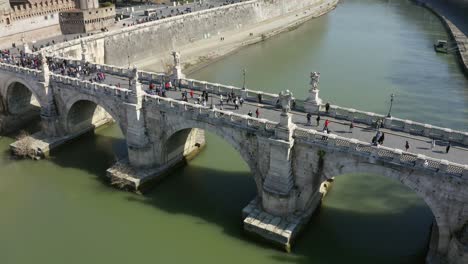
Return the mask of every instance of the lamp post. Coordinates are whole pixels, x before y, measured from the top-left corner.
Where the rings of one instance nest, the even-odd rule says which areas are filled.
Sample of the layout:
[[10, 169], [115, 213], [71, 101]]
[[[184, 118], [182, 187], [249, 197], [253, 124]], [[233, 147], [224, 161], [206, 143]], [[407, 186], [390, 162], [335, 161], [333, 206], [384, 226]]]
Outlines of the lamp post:
[[214, 109], [215, 107], [213, 103], [213, 89], [212, 92], [210, 94], [210, 109]]
[[246, 81], [246, 70], [247, 69], [243, 68], [243, 84], [242, 89], [244, 90], [247, 88], [245, 87]]
[[391, 116], [391, 112], [394, 99], [395, 95], [393, 93], [389, 96], [391, 97], [390, 104], [389, 113], [388, 111], [387, 117], [390, 118]]

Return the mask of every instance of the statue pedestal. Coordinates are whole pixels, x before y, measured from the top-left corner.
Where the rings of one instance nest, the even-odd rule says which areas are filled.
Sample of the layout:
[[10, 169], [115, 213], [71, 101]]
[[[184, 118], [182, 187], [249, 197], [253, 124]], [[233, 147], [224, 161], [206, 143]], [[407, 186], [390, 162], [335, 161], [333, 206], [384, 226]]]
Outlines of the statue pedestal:
[[305, 112], [310, 113], [318, 113], [320, 109], [321, 103], [322, 105], [322, 100], [318, 97], [319, 91], [318, 89], [312, 89], [308, 92], [310, 92], [310, 96], [308, 97], [304, 103]]
[[244, 100], [247, 99], [247, 90], [246, 89], [242, 89], [241, 92], [241, 96]]
[[278, 125], [275, 129], [275, 138], [290, 142], [292, 139], [292, 132], [294, 129], [295, 125], [296, 124], [292, 123], [291, 116], [291, 114], [287, 113], [282, 113], [280, 117], [280, 121]]
[[182, 72], [181, 66], [174, 66], [173, 68], [173, 72], [172, 76], [173, 80], [178, 80], [184, 78], [185, 78], [185, 76]]

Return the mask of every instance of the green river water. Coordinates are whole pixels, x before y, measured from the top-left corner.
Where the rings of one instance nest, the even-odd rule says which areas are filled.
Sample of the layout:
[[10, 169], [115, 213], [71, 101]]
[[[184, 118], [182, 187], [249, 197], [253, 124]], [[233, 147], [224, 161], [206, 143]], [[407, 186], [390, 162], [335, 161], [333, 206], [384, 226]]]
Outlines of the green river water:
[[[185, 167], [174, 172], [145, 196], [114, 190], [102, 181], [106, 169], [113, 164], [116, 157], [125, 155], [125, 143], [117, 124], [97, 130], [95, 135], [86, 135], [56, 151], [48, 161], [11, 160], [7, 145], [14, 140], [5, 136], [0, 139], [0, 264], [126, 263], [414, 263], [423, 263], [428, 243], [433, 216], [426, 204], [414, 193], [399, 183], [377, 175], [345, 175], [337, 177], [334, 187], [289, 255], [248, 237], [242, 230], [241, 210], [256, 194], [255, 184], [246, 165], [232, 147], [221, 138], [208, 134], [206, 149]], [[468, 84], [453, 55], [434, 54], [432, 46], [435, 39], [447, 39], [447, 34], [438, 19], [428, 11], [402, 0], [382, 1], [346, 0], [331, 13], [308, 22], [296, 30], [280, 35], [262, 43], [245, 48], [195, 73], [190, 77], [241, 86], [241, 68], [247, 67], [247, 87], [273, 92], [289, 88], [297, 97], [306, 96], [310, 71], [321, 71], [321, 97], [340, 105], [383, 113], [387, 112], [389, 93], [396, 93], [393, 115], [401, 117], [466, 130], [468, 126]]]

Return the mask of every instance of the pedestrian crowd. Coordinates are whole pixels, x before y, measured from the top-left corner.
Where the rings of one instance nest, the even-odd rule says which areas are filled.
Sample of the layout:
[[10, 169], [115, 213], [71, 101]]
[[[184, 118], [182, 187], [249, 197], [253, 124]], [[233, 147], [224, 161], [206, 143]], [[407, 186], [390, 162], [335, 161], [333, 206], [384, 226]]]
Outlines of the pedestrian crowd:
[[30, 57], [32, 56], [26, 56], [21, 50], [19, 54], [13, 54], [10, 50], [6, 49], [0, 51], [0, 62], [3, 63], [14, 65], [25, 68], [36, 69], [40, 69], [40, 60], [38, 56]]

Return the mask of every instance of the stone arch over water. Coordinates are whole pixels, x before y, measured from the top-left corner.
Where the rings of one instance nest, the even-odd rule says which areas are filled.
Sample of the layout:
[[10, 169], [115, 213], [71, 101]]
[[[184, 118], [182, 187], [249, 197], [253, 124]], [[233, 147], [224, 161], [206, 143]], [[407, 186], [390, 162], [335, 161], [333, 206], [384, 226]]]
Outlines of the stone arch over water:
[[14, 74], [7, 73], [5, 74], [0, 74], [0, 117], [1, 121], [0, 130], [3, 133], [7, 133], [14, 132], [26, 126], [33, 124], [39, 124], [41, 110], [46, 104], [46, 90], [42, 83], [24, 78], [19, 77]]
[[79, 133], [86, 130], [91, 130], [105, 123], [113, 121], [118, 123], [123, 133], [125, 132], [120, 121], [120, 115], [112, 108], [104, 102], [92, 96], [81, 94], [81, 95], [70, 97], [70, 99], [63, 104], [62, 109], [61, 122], [65, 130], [68, 134]]
[[[234, 129], [226, 127], [212, 125], [207, 123], [184, 119], [184, 120], [180, 122], [169, 120], [166, 121], [172, 124], [166, 126], [170, 129], [162, 132], [161, 139], [160, 150], [162, 154], [162, 161], [167, 161], [168, 153], [172, 150], [184, 150], [191, 146], [186, 145], [195, 142], [193, 137], [201, 136], [201, 131], [204, 137], [204, 131], [214, 134], [227, 143], [238, 152], [243, 161], [247, 164], [254, 179], [256, 186], [258, 195], [261, 196], [262, 192], [262, 174], [258, 166], [257, 153], [257, 149], [258, 139], [256, 135], [250, 135], [248, 132], [241, 129]], [[170, 148], [169, 144], [176, 144]]]
[[[440, 189], [447, 186], [444, 182], [456, 180], [448, 176], [439, 175], [399, 166], [393, 166], [390, 164], [383, 164], [379, 161], [372, 161], [367, 158], [361, 158], [361, 157], [339, 152], [330, 153], [317, 151], [313, 158], [319, 162], [313, 164], [314, 170], [320, 173], [320, 182], [342, 175], [349, 174], [371, 174], [392, 179], [399, 182], [415, 193], [423, 200], [434, 216], [435, 224], [432, 230], [431, 240], [427, 257], [430, 258], [437, 255], [446, 253], [452, 238], [450, 234], [460, 229], [468, 220], [466, 215], [460, 211], [456, 211], [452, 208], [463, 208], [463, 206], [459, 207], [453, 205], [463, 202], [458, 200], [456, 195], [457, 191], [453, 189], [454, 197], [441, 196], [448, 191]], [[458, 188], [462, 188], [461, 184]]]
[[1, 110], [6, 113], [14, 115], [21, 114], [33, 110], [38, 111], [44, 104], [44, 97], [41, 92], [36, 86], [31, 84], [25, 80], [18, 78], [10, 78], [5, 81], [0, 87], [0, 96], [2, 100], [2, 106]]

